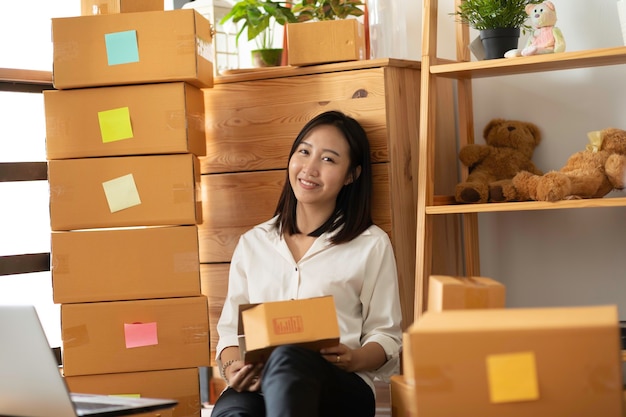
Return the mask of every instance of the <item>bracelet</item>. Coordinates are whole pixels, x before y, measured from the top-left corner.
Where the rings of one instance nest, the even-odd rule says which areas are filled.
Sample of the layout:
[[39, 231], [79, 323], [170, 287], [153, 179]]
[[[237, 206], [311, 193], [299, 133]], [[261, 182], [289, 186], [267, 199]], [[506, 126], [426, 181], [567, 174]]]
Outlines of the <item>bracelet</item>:
[[228, 379], [225, 374], [226, 371], [228, 367], [230, 367], [233, 363], [237, 361], [236, 359], [231, 359], [224, 363], [223, 363], [221, 368], [220, 369], [220, 373], [223, 379], [228, 383]]

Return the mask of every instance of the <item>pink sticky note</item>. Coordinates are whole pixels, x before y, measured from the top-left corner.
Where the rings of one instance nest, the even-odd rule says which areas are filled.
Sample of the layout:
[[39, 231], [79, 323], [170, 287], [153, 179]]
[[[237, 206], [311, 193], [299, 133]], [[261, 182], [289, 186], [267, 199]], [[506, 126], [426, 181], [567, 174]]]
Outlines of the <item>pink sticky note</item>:
[[145, 346], [158, 345], [157, 328], [157, 323], [153, 322], [151, 323], [125, 323], [124, 328], [126, 348], [132, 348]]

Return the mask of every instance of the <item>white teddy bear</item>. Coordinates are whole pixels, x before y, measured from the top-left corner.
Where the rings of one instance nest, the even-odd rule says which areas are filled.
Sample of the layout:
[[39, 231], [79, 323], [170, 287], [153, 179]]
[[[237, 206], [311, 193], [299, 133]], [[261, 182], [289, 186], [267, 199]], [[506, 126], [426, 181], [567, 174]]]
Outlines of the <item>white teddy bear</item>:
[[504, 57], [508, 58], [520, 56], [528, 56], [540, 54], [546, 54], [565, 51], [565, 41], [561, 31], [555, 25], [557, 20], [557, 16], [554, 4], [550, 1], [544, 1], [544, 3], [527, 5], [525, 10], [530, 19], [530, 23], [533, 29], [524, 48], [520, 50], [514, 49], [506, 52]]

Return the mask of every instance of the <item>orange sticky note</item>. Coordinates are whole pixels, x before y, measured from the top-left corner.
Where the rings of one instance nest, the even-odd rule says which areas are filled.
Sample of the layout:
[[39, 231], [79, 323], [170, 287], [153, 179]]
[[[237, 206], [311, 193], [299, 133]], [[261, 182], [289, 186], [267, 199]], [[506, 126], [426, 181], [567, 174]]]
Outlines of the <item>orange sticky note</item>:
[[98, 112], [98, 116], [101, 136], [103, 143], [107, 143], [132, 138], [133, 136], [133, 132], [130, 117], [130, 112], [128, 107], [119, 108]]
[[134, 348], [138, 347], [156, 345], [158, 344], [157, 329], [157, 323], [153, 322], [149, 323], [124, 323], [124, 330], [126, 348]]
[[487, 371], [490, 399], [492, 403], [501, 403], [523, 401], [530, 401], [539, 399], [539, 392], [536, 365], [534, 352], [518, 352], [507, 354], [489, 355], [486, 360]]

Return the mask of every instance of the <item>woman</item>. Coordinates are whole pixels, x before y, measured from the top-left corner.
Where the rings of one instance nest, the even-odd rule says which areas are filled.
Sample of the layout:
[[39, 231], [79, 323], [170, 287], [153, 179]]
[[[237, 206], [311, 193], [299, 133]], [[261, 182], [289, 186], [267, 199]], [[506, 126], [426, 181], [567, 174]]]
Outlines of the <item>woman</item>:
[[[394, 253], [387, 234], [373, 223], [371, 217], [372, 179], [369, 143], [365, 132], [356, 120], [336, 111], [330, 111], [319, 115], [307, 123], [297, 137], [290, 151], [287, 178], [273, 218], [242, 235], [232, 257], [227, 298], [218, 325], [217, 362], [229, 386], [222, 394], [213, 408], [212, 417], [250, 416], [293, 417], [366, 417], [375, 415], [374, 377], [386, 378], [397, 372], [402, 333], [400, 325], [401, 316]], [[264, 364], [245, 364], [240, 359], [237, 337], [238, 306], [242, 304], [326, 296], [334, 296], [341, 336], [339, 345], [316, 352], [292, 345], [277, 347]]]

